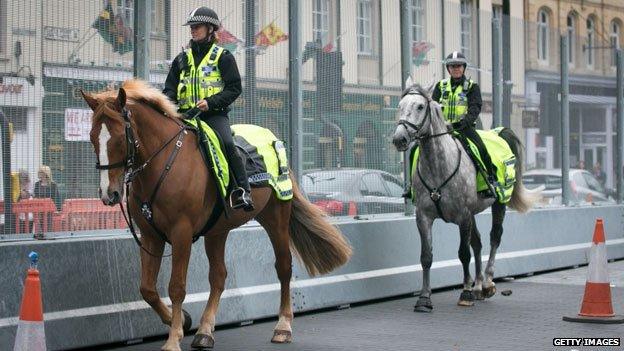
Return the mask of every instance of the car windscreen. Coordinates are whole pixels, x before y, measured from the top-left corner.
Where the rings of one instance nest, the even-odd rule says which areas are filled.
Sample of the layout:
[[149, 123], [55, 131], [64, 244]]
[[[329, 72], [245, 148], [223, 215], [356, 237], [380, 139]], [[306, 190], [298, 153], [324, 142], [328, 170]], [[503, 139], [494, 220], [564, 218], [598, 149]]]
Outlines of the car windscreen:
[[331, 173], [312, 173], [303, 175], [302, 180], [302, 186], [306, 193], [325, 192], [343, 192], [347, 191], [355, 181], [355, 177], [353, 174], [343, 173]]
[[552, 190], [561, 188], [561, 176], [550, 175], [538, 174], [533, 174], [531, 175], [523, 175], [522, 179], [524, 186], [528, 189], [534, 189], [544, 185], [545, 189], [543, 190]]

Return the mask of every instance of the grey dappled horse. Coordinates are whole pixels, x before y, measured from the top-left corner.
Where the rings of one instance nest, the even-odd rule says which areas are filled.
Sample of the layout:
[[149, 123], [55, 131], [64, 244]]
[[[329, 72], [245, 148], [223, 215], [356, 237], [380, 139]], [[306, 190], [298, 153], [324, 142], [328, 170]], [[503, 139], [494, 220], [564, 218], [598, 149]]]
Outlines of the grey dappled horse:
[[[439, 218], [457, 224], [460, 228], [460, 243], [458, 255], [463, 267], [464, 278], [463, 289], [458, 304], [464, 306], [472, 306], [475, 297], [479, 299], [492, 297], [496, 291], [493, 280], [495, 256], [501, 240], [506, 206], [490, 197], [486, 198], [478, 195], [476, 189], [476, 169], [460, 142], [449, 134], [449, 127], [444, 120], [440, 106], [437, 102], [431, 100], [429, 92], [418, 85], [414, 85], [410, 76], [406, 84], [407, 88], [399, 104], [399, 117], [393, 137], [393, 143], [398, 151], [406, 151], [412, 142], [418, 140], [420, 144], [420, 154], [417, 166], [412, 177], [412, 186], [416, 211], [416, 221], [421, 240], [421, 254], [420, 259], [423, 271], [422, 290], [414, 311], [429, 312], [433, 307], [431, 302], [430, 271], [432, 263], [432, 237], [431, 230], [434, 219]], [[509, 203], [510, 207], [520, 212], [527, 212], [540, 195], [526, 191], [521, 181], [521, 143], [511, 129], [506, 129], [499, 134], [509, 145], [516, 158], [516, 183]], [[480, 234], [475, 223], [475, 215], [489, 207], [492, 207], [492, 228], [490, 234], [491, 249], [485, 273], [485, 281], [482, 271]], [[475, 256], [475, 268], [476, 278], [473, 291], [473, 283], [469, 268], [471, 256], [469, 244], [472, 248]]]

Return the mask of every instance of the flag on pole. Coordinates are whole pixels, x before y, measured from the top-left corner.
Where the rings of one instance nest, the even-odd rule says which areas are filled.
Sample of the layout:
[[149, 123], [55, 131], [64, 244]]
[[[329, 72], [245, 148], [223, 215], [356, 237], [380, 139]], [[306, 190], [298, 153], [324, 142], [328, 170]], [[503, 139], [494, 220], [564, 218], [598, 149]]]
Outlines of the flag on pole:
[[119, 12], [115, 17], [115, 26], [112, 32], [114, 34], [113, 49], [114, 52], [118, 52], [121, 56], [122, 55], [128, 52], [133, 51], [133, 29], [129, 26], [124, 25], [124, 18]]
[[216, 33], [218, 44], [226, 49], [232, 53], [234, 53], [243, 42], [243, 41], [222, 27]]
[[273, 21], [265, 27], [259, 32], [255, 35], [255, 42], [256, 46], [262, 47], [266, 47], [270, 46], [275, 45], [280, 42], [288, 40], [288, 35], [280, 28], [275, 24], [275, 21]]
[[434, 46], [433, 44], [423, 41], [413, 43], [412, 48], [412, 61], [415, 66], [427, 65], [429, 63], [426, 59], [427, 54]]
[[96, 19], [93, 23], [91, 27], [97, 30], [97, 31], [105, 42], [109, 43], [109, 44], [113, 42], [113, 38], [111, 32], [111, 30], [114, 25], [112, 21], [113, 15], [112, 5], [111, 5], [110, 1], [107, 1], [104, 8]]

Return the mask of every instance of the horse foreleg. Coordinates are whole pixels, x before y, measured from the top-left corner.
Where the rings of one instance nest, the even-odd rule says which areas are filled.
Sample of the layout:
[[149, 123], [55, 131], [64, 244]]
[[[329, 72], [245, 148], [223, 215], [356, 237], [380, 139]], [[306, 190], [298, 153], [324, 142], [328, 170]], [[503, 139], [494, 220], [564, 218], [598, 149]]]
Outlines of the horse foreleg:
[[492, 228], [490, 234], [490, 252], [487, 265], [485, 269], [485, 280], [483, 284], [483, 292], [485, 297], [488, 298], [494, 295], [496, 291], [495, 284], [493, 281], [496, 254], [500, 243], [503, 232], [503, 222], [506, 210], [506, 205], [496, 202], [492, 207]]
[[292, 258], [289, 245], [290, 236], [289, 227], [289, 222], [291, 207], [291, 203], [279, 202], [274, 197], [258, 219], [265, 229], [266, 229], [272, 244], [276, 258], [275, 267], [280, 283], [281, 291], [280, 298], [279, 319], [275, 327], [271, 342], [276, 343], [288, 343], [292, 341], [292, 323], [294, 316], [292, 309], [290, 293], [290, 282], [292, 274]]
[[[160, 297], [156, 289], [157, 279], [161, 264], [164, 247], [165, 242], [155, 237], [149, 233], [144, 233], [141, 237], [141, 241], [142, 245], [145, 250], [140, 250], [141, 264], [141, 275], [140, 292], [143, 298], [156, 312], [164, 324], [171, 325], [171, 311], [164, 303]], [[148, 254], [146, 250], [150, 252]]]
[[420, 260], [422, 268], [422, 286], [420, 296], [414, 308], [415, 312], [431, 312], [433, 306], [431, 302], [430, 271], [433, 257], [432, 252], [432, 237], [431, 230], [433, 219], [419, 213], [416, 219], [418, 230], [420, 235], [421, 249]]
[[208, 302], [202, 315], [199, 327], [191, 345], [194, 348], [204, 349], [213, 347], [215, 338], [213, 333], [215, 329], [216, 317], [220, 298], [224, 290], [227, 273], [225, 262], [225, 245], [228, 233], [228, 231], [205, 237], [204, 242], [206, 254], [209, 262], [209, 274], [210, 292]]
[[472, 217], [460, 224], [460, 244], [458, 252], [458, 256], [462, 264], [464, 278], [463, 281], [463, 290], [457, 305], [464, 306], [472, 306], [474, 303], [474, 297], [472, 291], [472, 279], [469, 266], [470, 266], [471, 255], [470, 250], [471, 235], [473, 224]]
[[483, 278], [481, 251], [482, 249], [481, 236], [476, 225], [476, 222], [473, 215], [472, 222], [472, 227], [471, 238], [470, 242], [472, 247], [475, 260], [475, 281], [473, 289], [474, 294], [476, 299], [481, 300], [483, 299], [482, 287], [484, 276]]
[[186, 293], [186, 280], [192, 242], [192, 227], [189, 225], [180, 225], [171, 233], [172, 251], [172, 266], [170, 280], [168, 290], [172, 305], [172, 312], [171, 325], [168, 339], [162, 349], [168, 351], [176, 351], [180, 350], [180, 342], [184, 335], [183, 325], [184, 321], [182, 306]]

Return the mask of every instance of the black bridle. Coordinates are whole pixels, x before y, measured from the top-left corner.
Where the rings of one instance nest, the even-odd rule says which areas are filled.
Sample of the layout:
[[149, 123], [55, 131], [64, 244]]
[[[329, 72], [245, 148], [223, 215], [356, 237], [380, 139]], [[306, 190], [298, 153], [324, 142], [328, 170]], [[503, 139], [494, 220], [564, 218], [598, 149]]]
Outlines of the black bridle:
[[[137, 235], [134, 227], [129, 209], [129, 192], [132, 181], [148, 166], [152, 159], [158, 155], [171, 143], [176, 140], [175, 147], [170, 155], [153, 191], [147, 202], [143, 201], [137, 197], [134, 198], [140, 205], [140, 209], [146, 221], [151, 225], [154, 230], [165, 242], [169, 242], [165, 234], [156, 227], [153, 218], [152, 204], [160, 187], [171, 168], [182, 145], [182, 140], [187, 133], [188, 127], [173, 119], [179, 128], [178, 132], [165, 142], [158, 150], [153, 153], [139, 166], [134, 169], [139, 142], [135, 137], [134, 130], [131, 123], [131, 112], [124, 106], [121, 113], [125, 126], [124, 131], [126, 143], [126, 157], [122, 160], [113, 164], [101, 165], [98, 158], [95, 168], [99, 170], [107, 170], [119, 168], [124, 168], [124, 181], [125, 185], [127, 216], [121, 200], [119, 203], [122, 213], [135, 240], [139, 247], [153, 257], [166, 257], [172, 255], [163, 256], [155, 255], [143, 247]], [[116, 111], [108, 107], [106, 103], [100, 109], [107, 109], [109, 113]]]
[[401, 119], [397, 122], [397, 126], [402, 125], [406, 130], [409, 137], [408, 144], [414, 140], [424, 140], [437, 137], [451, 133], [448, 131], [442, 133], [419, 136], [419, 132], [425, 125], [428, 121], [431, 125], [431, 109], [430, 105], [432, 100], [417, 90], [412, 88], [404, 95], [419, 95], [427, 100], [425, 115], [420, 124], [415, 124], [405, 119]]

